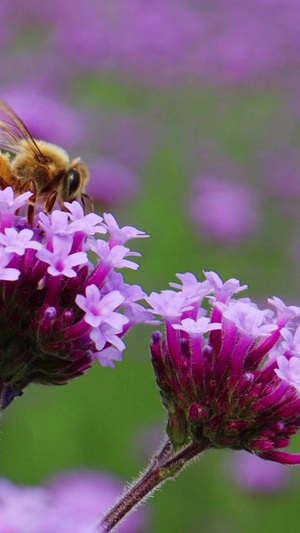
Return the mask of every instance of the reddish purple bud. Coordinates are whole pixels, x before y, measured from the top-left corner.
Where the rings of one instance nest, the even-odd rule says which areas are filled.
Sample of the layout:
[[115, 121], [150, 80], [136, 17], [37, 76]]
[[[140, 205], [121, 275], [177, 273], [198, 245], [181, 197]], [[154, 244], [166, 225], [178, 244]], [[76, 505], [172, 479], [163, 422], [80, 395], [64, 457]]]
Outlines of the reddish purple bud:
[[274, 443], [271, 441], [266, 439], [264, 440], [253, 440], [250, 442], [251, 448], [252, 449], [256, 451], [257, 453], [272, 450], [274, 447]]
[[226, 430], [231, 431], [238, 432], [244, 430], [248, 427], [249, 427], [249, 421], [245, 420], [231, 420], [226, 423]]
[[199, 404], [192, 404], [189, 409], [188, 414], [189, 418], [191, 422], [195, 422], [204, 421], [208, 419], [208, 410]]

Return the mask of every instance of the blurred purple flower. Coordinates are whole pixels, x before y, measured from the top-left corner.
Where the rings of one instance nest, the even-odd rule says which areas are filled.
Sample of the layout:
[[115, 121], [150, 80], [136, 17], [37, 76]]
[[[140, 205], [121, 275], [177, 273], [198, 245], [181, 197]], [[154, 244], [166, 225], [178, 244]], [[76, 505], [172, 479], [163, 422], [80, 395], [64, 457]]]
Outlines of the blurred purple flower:
[[[122, 485], [119, 480], [108, 474], [92, 471], [84, 470], [66, 473], [54, 478], [47, 486], [41, 487], [17, 486], [4, 478], [0, 479], [0, 532], [7, 533], [89, 533], [93, 532], [99, 518], [113, 503], [115, 499], [122, 491]], [[147, 520], [145, 511], [141, 509], [136, 513], [132, 515], [115, 530], [119, 533], [143, 533]]]
[[191, 208], [191, 215], [197, 227], [201, 237], [213, 238], [220, 241], [234, 244], [242, 241], [255, 231], [259, 224], [259, 216], [256, 198], [253, 191], [246, 186], [235, 181], [223, 180], [218, 177], [213, 176], [203, 175], [195, 179], [190, 202]]
[[57, 46], [71, 59], [83, 69], [98, 69], [137, 76], [156, 84], [172, 80], [198, 78], [225, 83], [241, 83], [268, 78], [292, 65], [299, 65], [298, 53], [300, 41], [298, 28], [300, 16], [299, 4], [293, 0], [269, 2], [268, 0], [251, 0], [246, 3], [230, 0], [222, 4], [213, 0], [209, 3], [178, 0], [154, 0], [147, 2], [140, 0], [127, 0], [126, 5], [120, 0], [112, 0], [108, 3], [101, 4], [95, 0], [89, 0], [84, 5], [77, 1], [71, 7], [69, 2], [62, 3], [55, 36]]
[[[53, 509], [57, 512], [66, 517], [72, 527], [70, 527], [70, 533], [84, 533], [82, 532], [90, 533], [102, 514], [104, 514], [114, 502], [117, 496], [122, 493], [122, 485], [119, 480], [110, 475], [93, 471], [84, 470], [82, 471], [75, 471], [57, 476], [48, 486]], [[132, 514], [115, 529], [119, 533], [141, 533], [145, 530], [146, 520], [146, 514], [143, 509], [139, 509], [137, 513]], [[65, 529], [60, 530], [65, 533]]]
[[[270, 8], [263, 2], [255, 0], [245, 3], [241, 3], [232, 0], [222, 5], [213, 1], [204, 15], [206, 36], [203, 40], [200, 61], [200, 67], [203, 71], [203, 75], [212, 81], [224, 83], [231, 83], [250, 82], [253, 78], [257, 81], [259, 76], [267, 77], [277, 69], [287, 57], [283, 54], [282, 45], [282, 38], [279, 34], [277, 26], [280, 21], [280, 14], [275, 6]], [[274, 28], [274, 17], [277, 23]]]
[[201, 175], [216, 176], [221, 176], [228, 179], [233, 177], [237, 181], [242, 179], [242, 172], [240, 167], [234, 159], [230, 158], [222, 145], [218, 142], [216, 138], [206, 137], [194, 137], [189, 140], [189, 144], [185, 148], [184, 160], [190, 174], [195, 175], [199, 174], [199, 168], [201, 168]]
[[57, 97], [46, 95], [37, 89], [30, 86], [25, 86], [20, 84], [5, 90], [3, 97], [22, 119], [32, 134], [34, 138], [40, 139], [51, 142], [68, 149], [76, 146], [82, 144], [86, 134], [86, 126], [82, 115], [77, 111], [70, 107]]
[[23, 90], [26, 96], [27, 91], [42, 94], [45, 99], [45, 94], [51, 94], [52, 99], [58, 99], [59, 91], [65, 89], [67, 83], [74, 72], [70, 64], [65, 62], [63, 57], [55, 52], [51, 47], [40, 44], [40, 47], [35, 46], [22, 49], [10, 50], [5, 56], [1, 58], [1, 96], [10, 99], [10, 93], [16, 92], [16, 100], [20, 100]]
[[237, 0], [231, 0], [222, 4], [213, 0], [209, 4], [209, 8], [205, 7], [205, 1], [201, 3], [202, 15], [205, 20], [205, 36], [200, 53], [200, 61], [199, 65], [202, 75], [211, 81], [234, 84], [265, 80], [276, 75], [278, 80], [278, 73], [299, 65], [299, 33], [300, 5], [294, 0], [277, 0], [273, 2], [266, 0], [251, 0], [243, 4]]
[[261, 155], [260, 157], [262, 169], [268, 183], [271, 194], [281, 197], [290, 198], [300, 197], [300, 161], [299, 148], [295, 147], [280, 149], [275, 152], [269, 152]]
[[89, 129], [97, 143], [96, 147], [99, 153], [110, 159], [116, 159], [130, 168], [137, 170], [142, 166], [149, 157], [153, 149], [153, 145], [157, 142], [157, 133], [153, 124], [153, 118], [149, 114], [145, 112], [142, 118], [133, 114], [121, 112], [117, 114], [103, 113], [89, 117]]
[[291, 467], [270, 461], [265, 460], [255, 455], [249, 453], [243, 450], [239, 450], [228, 454], [224, 457], [224, 463], [226, 472], [230, 479], [240, 488], [261, 493], [272, 493], [284, 490], [290, 486], [292, 482], [292, 472]]
[[[187, 58], [195, 40], [201, 31], [202, 21], [197, 18], [195, 12], [178, 0], [153, 0], [150, 4], [140, 0], [130, 0], [125, 4], [119, 0], [113, 0], [108, 4], [102, 4], [94, 0], [88, 0], [84, 7], [80, 1], [72, 2], [72, 10], [68, 1], [61, 5], [61, 11], [56, 30], [56, 41], [59, 48], [84, 69], [91, 69], [100, 68], [117, 72], [122, 71], [126, 74], [130, 70], [146, 74], [150, 73], [159, 74], [158, 82], [183, 66], [182, 57]], [[68, 26], [64, 23], [67, 16]]]
[[0, 33], [0, 47], [4, 47], [9, 44], [12, 40], [15, 34], [15, 30], [14, 25], [10, 23], [10, 19], [11, 9], [10, 2], [1, 2], [0, 7], [1, 32]]
[[56, 20], [59, 13], [59, 8], [60, 0], [52, 0], [51, 5], [47, 2], [41, 2], [38, 0], [26, 0], [26, 4], [21, 0], [11, 0], [8, 2], [2, 2], [8, 6], [7, 11], [9, 12], [11, 25], [20, 25], [22, 26], [28, 24], [45, 23], [48, 25]]
[[63, 56], [69, 70], [71, 63], [79, 69], [121, 75], [157, 85], [178, 81], [201, 80], [226, 84], [250, 83], [268, 79], [283, 72], [289, 75], [299, 67], [299, 56], [300, 38], [299, 34], [300, 8], [296, 0], [251, 0], [243, 3], [233, 0], [222, 3], [216, 1], [170, 0], [153, 0], [149, 3], [142, 0], [112, 0], [102, 3], [95, 0], [88, 0], [83, 4], [79, 0], [69, 1], [56, 0], [49, 5], [32, 0], [26, 6], [19, 0], [13, 0], [2, 8], [1, 19], [5, 21], [1, 35], [0, 44], [7, 45], [18, 30], [26, 32], [28, 23], [40, 25], [46, 42], [56, 50], [58, 56]]
[[112, 159], [106, 158], [102, 158], [89, 163], [89, 168], [91, 179], [86, 190], [97, 200], [108, 205], [114, 205], [123, 203], [135, 197], [139, 192], [140, 185], [137, 176], [124, 165]]
[[[38, 487], [19, 487], [4, 478], [0, 478], [0, 531], [4, 533], [43, 533], [41, 532], [50, 533], [52, 527], [52, 531], [60, 531], [57, 527], [60, 521], [58, 517], [47, 517], [49, 500], [47, 492], [44, 488]], [[45, 523], [45, 529], [42, 528]]]

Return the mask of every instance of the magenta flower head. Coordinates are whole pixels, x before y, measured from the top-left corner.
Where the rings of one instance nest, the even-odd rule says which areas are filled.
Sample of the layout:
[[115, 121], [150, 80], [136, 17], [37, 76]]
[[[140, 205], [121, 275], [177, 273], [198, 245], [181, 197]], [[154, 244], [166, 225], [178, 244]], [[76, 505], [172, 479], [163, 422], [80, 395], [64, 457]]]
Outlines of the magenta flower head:
[[[163, 403], [168, 413], [167, 432], [175, 450], [192, 443], [202, 443], [202, 447], [244, 449], [263, 458], [287, 464], [300, 464], [300, 454], [287, 453], [280, 450], [289, 445], [290, 437], [300, 428], [300, 327], [298, 327], [300, 308], [286, 305], [277, 297], [268, 300], [273, 309], [260, 310], [250, 299], [242, 298], [236, 299], [233, 295], [245, 289], [235, 278], [224, 283], [215, 272], [205, 272], [206, 281], [201, 282], [191, 273], [177, 275], [182, 284], [170, 284], [175, 290], [164, 291], [160, 294], [152, 293], [147, 299], [154, 312], [163, 318], [166, 328], [165, 338], [160, 332], [154, 333], [151, 348], [152, 360]], [[202, 306], [202, 301], [206, 296], [210, 303], [209, 314]]]
[[[26, 202], [31, 193], [25, 193], [16, 198], [10, 187], [0, 192], [0, 316], [1, 330], [0, 351], [1, 363], [0, 378], [1, 404], [3, 408], [31, 382], [56, 385], [63, 384], [80, 375], [97, 359], [104, 366], [115, 367], [114, 360], [120, 361], [125, 347], [122, 337], [135, 323], [151, 321], [152, 315], [136, 302], [144, 299], [145, 294], [139, 286], [125, 283], [122, 274], [114, 270], [126, 268], [136, 270], [139, 265], [130, 258], [141, 255], [131, 251], [125, 244], [130, 239], [147, 236], [143, 232], [129, 226], [120, 228], [112, 215], [106, 213], [105, 221], [95, 213], [85, 215], [80, 203], [65, 203], [66, 211], [53, 211], [50, 216], [42, 212], [36, 215], [33, 228], [28, 226], [27, 218], [15, 214]], [[95, 265], [89, 260], [89, 251], [95, 256]]]

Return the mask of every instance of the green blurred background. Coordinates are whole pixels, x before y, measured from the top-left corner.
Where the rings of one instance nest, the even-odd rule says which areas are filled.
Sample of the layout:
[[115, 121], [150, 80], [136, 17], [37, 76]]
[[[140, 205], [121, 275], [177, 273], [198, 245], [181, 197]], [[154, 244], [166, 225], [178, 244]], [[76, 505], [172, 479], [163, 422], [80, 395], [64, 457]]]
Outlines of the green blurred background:
[[[115, 206], [98, 202], [96, 211], [100, 213], [105, 209], [114, 213], [120, 225], [132, 225], [149, 233], [152, 238], [134, 242], [133, 249], [141, 252], [140, 269], [125, 276], [128, 281], [142, 285], [147, 293], [167, 288], [177, 272], [192, 271], [201, 279], [202, 270], [216, 270], [223, 279], [236, 277], [250, 286], [246, 295], [263, 305], [266, 298], [275, 295], [294, 305], [300, 305], [297, 257], [292, 253], [297, 244], [299, 195], [281, 198], [264, 179], [257, 163], [257, 153], [299, 144], [299, 121], [291, 103], [291, 95], [279, 72], [262, 80], [259, 75], [250, 82], [214, 83], [197, 77], [159, 85], [138, 78], [102, 72], [100, 67], [86, 72], [74, 71], [64, 90], [64, 99], [75, 109], [92, 111], [99, 114], [99, 122], [104, 112], [114, 117], [131, 117], [139, 120], [155, 139], [145, 163], [139, 170], [140, 194]], [[64, 470], [85, 467], [112, 472], [129, 482], [143, 468], [162, 439], [165, 416], [150, 363], [149, 346], [152, 326], [140, 326], [128, 335], [124, 360], [113, 370], [96, 364], [85, 376], [65, 386], [56, 388], [31, 386], [21, 398], [17, 398], [2, 417], [1, 436], [1, 474], [19, 483], [38, 484]], [[167, 483], [148, 503], [150, 517], [148, 533], [232, 533], [298, 531], [300, 511], [300, 487], [298, 469], [294, 468], [294, 482], [287, 490], [271, 495], [264, 495], [240, 489], [231, 483], [223, 469], [224, 452], [210, 451], [198, 462], [182, 473], [175, 483]], [[201, 234], [190, 217], [189, 201], [193, 174], [201, 176], [201, 150], [192, 173], [189, 164], [189, 149], [205, 138], [213, 140], [226, 156], [240, 168], [245, 181], [258, 196], [260, 224], [252, 234], [233, 244]], [[29, 57], [41, 45], [39, 32], [30, 33], [28, 28], [48, 28], [48, 41], [41, 43], [50, 49], [54, 22], [47, 24], [41, 17], [24, 24], [19, 13], [17, 35], [7, 46], [7, 58], [13, 62], [26, 47]], [[8, 101], [11, 81], [2, 80], [3, 90]], [[294, 437], [292, 449], [300, 451], [300, 437]], [[26, 11], [25, 3], [19, 2], [19, 7]], [[85, 144], [90, 140], [85, 132]], [[298, 71], [296, 63], [292, 74]], [[180, 2], [189, 6], [193, 2]], [[205, 12], [206, 2], [201, 3]]]

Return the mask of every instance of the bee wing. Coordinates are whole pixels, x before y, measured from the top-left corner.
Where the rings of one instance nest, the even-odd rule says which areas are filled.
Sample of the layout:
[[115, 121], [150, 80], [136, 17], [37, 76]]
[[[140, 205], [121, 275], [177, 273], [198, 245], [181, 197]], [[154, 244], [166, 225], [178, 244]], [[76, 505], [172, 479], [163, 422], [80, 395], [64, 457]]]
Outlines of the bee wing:
[[23, 151], [24, 153], [24, 140], [28, 148], [39, 161], [43, 162], [45, 161], [45, 157], [38, 146], [27, 127], [15, 112], [4, 100], [0, 98], [0, 149], [17, 154]]

